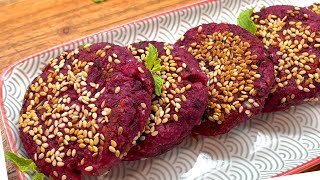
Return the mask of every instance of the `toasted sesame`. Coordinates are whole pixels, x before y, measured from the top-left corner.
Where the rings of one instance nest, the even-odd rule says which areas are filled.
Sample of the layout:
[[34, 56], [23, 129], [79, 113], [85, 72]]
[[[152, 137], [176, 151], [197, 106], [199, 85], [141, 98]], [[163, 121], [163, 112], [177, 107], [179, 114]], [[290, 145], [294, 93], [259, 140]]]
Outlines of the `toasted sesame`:
[[85, 169], [85, 171], [89, 171], [88, 172], [93, 170], [93, 167], [91, 166], [87, 166]]
[[144, 73], [144, 70], [140, 67], [138, 67], [138, 69], [140, 73]]
[[120, 87], [118, 87], [120, 86], [116, 87], [115, 92], [117, 95], [120, 91]]
[[113, 146], [109, 146], [109, 150], [110, 152], [115, 153], [116, 151], [116, 150]]
[[60, 167], [64, 166], [64, 163], [62, 162], [57, 162], [57, 166]]

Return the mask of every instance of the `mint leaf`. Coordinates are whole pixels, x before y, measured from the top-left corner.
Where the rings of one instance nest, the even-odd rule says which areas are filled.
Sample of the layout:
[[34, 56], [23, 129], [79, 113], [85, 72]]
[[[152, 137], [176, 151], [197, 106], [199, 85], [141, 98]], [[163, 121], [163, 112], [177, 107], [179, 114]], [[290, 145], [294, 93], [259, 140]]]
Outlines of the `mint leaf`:
[[[31, 165], [30, 163], [30, 168], [35, 172], [39, 171], [38, 170], [36, 164], [32, 161]], [[30, 159], [29, 158], [29, 160], [30, 160]]]
[[147, 55], [145, 63], [147, 68], [152, 72], [153, 72], [153, 70], [154, 66], [158, 66], [158, 64], [161, 68], [160, 61], [159, 59], [158, 61], [158, 52], [156, 48], [150, 43], [149, 42], [148, 49], [148, 55]]
[[15, 164], [19, 169], [21, 171], [25, 173], [31, 173], [32, 171], [36, 173], [32, 178], [32, 180], [44, 180], [45, 177], [44, 174], [38, 172], [36, 164], [30, 159], [19, 156], [11, 152], [5, 152], [5, 158]]
[[32, 178], [32, 180], [44, 180], [45, 177], [43, 173], [36, 173]]
[[155, 74], [156, 72], [161, 71], [161, 61], [158, 57], [158, 52], [155, 46], [154, 46], [150, 43], [149, 42], [148, 49], [148, 54], [146, 58], [145, 64], [146, 66], [150, 71], [152, 73], [155, 84], [155, 93], [158, 97], [159, 96], [161, 95], [162, 86], [163, 84], [163, 80], [159, 75]]
[[162, 95], [161, 94], [161, 92], [163, 84], [163, 79], [158, 75], [154, 74], [153, 77], [153, 78], [155, 82], [155, 94], [158, 96]]
[[251, 8], [253, 9], [249, 9], [242, 11], [237, 19], [237, 24], [240, 26], [253, 34], [256, 34], [257, 28], [255, 23], [251, 20], [251, 15], [253, 14], [253, 10], [255, 9]]
[[100, 3], [106, 1], [104, 0], [93, 0], [94, 3]]
[[151, 70], [151, 72], [154, 72], [161, 71], [161, 67], [160, 60], [155, 60], [159, 62], [156, 62]]
[[10, 161], [16, 165], [20, 170], [21, 171], [26, 173], [30, 173], [30, 171], [32, 171], [36, 170], [36, 166], [34, 162], [30, 159], [24, 158], [19, 156], [15, 154], [10, 152], [6, 152], [5, 155], [6, 159]]

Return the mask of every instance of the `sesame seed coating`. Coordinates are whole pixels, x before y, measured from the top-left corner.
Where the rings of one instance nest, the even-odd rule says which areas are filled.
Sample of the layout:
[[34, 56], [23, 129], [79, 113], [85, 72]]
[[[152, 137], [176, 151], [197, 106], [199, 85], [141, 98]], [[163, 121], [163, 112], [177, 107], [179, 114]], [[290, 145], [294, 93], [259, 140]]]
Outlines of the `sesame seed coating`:
[[318, 89], [320, 86], [319, 72], [320, 73], [319, 63], [320, 53], [319, 49], [320, 45], [320, 16], [313, 12], [305, 8], [301, 8], [292, 6], [273, 6], [261, 9], [261, 11], [254, 14], [252, 18], [257, 25], [257, 35], [262, 41], [265, 47], [269, 52], [274, 64], [275, 83], [268, 98], [267, 98], [265, 107], [262, 111], [267, 112], [283, 110], [287, 109], [291, 106], [298, 105], [303, 103], [310, 99], [316, 98], [320, 95]]
[[[151, 110], [151, 101], [154, 85], [151, 73], [145, 68], [143, 64], [137, 61], [126, 48], [107, 43], [89, 44], [72, 51], [63, 52], [60, 56], [51, 60], [40, 75], [33, 80], [26, 93], [19, 121], [20, 136], [28, 155], [33, 158], [42, 172], [57, 179], [80, 179], [82, 175], [98, 175], [103, 170], [108, 170], [119, 163], [124, 154], [132, 147], [132, 140], [139, 132], [143, 130]], [[140, 66], [140, 71], [136, 68]], [[144, 104], [143, 109], [140, 104]]]
[[265, 99], [269, 93], [274, 79], [272, 62], [267, 56], [262, 44], [259, 39], [247, 31], [236, 25], [209, 23], [188, 30], [176, 44], [186, 49], [198, 60], [201, 70], [206, 73], [208, 78], [209, 98], [206, 112], [203, 117], [203, 122], [198, 126], [193, 129], [194, 133], [204, 135], [213, 136], [225, 133], [238, 124], [252, 117], [260, 112], [264, 104]]
[[320, 15], [320, 3], [314, 3], [314, 4], [308, 7], [308, 9], [309, 9], [314, 12]]
[[160, 96], [153, 95], [152, 102], [152, 110], [144, 132], [140, 134], [134, 139], [136, 145], [130, 150], [124, 160], [135, 160], [143, 158], [154, 157], [170, 150], [182, 141], [186, 136], [190, 134], [192, 128], [201, 121], [201, 117], [205, 109], [207, 101], [207, 89], [206, 85], [207, 79], [205, 74], [201, 72], [195, 59], [187, 52], [183, 49], [170, 44], [152, 41], [150, 42], [142, 42], [129, 45], [128, 48], [135, 56], [139, 61], [144, 62], [148, 53], [148, 44], [150, 43], [156, 47], [158, 51], [158, 58], [161, 59], [161, 71], [156, 73], [163, 79], [162, 91]]

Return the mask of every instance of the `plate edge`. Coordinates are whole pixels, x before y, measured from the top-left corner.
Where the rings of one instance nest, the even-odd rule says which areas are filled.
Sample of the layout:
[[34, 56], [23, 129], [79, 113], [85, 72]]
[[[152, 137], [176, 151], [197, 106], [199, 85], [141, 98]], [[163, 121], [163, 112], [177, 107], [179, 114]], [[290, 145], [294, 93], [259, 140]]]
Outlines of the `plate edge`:
[[271, 177], [277, 177], [291, 175], [301, 173], [301, 172], [313, 167], [319, 164], [320, 164], [320, 156], [317, 157], [300, 165], [288, 170], [278, 174], [274, 176]]
[[[17, 148], [10, 143], [13, 139], [12, 132], [8, 124], [8, 120], [6, 116], [5, 117], [6, 112], [4, 108], [4, 105], [2, 97], [3, 88], [3, 82], [6, 76], [11, 72], [12, 72], [15, 67], [29, 60], [30, 59], [45, 53], [49, 51], [55, 50], [61, 47], [69, 45], [97, 35], [102, 33], [107, 32], [130, 25], [140, 22], [144, 21], [164, 15], [175, 12], [194, 7], [211, 2], [220, 1], [218, 0], [200, 0], [200, 1], [165, 11], [132, 21], [122, 24], [91, 34], [60, 44], [53, 47], [28, 56], [9, 66], [1, 73], [0, 78], [0, 110], [1, 120], [4, 125], [4, 128], [6, 132], [6, 138], [10, 139], [9, 143], [9, 148], [11, 152], [17, 153]], [[291, 175], [299, 173], [312, 167], [320, 163], [320, 156], [315, 158], [300, 165], [271, 177], [277, 177]], [[26, 178], [21, 171], [17, 168], [18, 178], [25, 180]]]

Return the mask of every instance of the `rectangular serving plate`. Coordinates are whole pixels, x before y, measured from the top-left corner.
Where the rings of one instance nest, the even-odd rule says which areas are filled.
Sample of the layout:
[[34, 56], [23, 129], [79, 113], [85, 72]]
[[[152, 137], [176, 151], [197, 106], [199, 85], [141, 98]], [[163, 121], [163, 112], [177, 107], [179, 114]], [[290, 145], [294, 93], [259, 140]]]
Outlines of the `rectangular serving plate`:
[[[111, 179], [204, 179], [208, 178], [219, 179], [266, 179], [271, 177], [295, 174], [320, 163], [320, 122], [320, 103], [310, 103], [300, 106], [291, 108], [289, 111], [276, 113], [263, 114], [237, 127], [227, 134], [212, 138], [208, 137], [188, 138], [181, 144], [171, 151], [158, 157], [136, 162], [123, 162], [102, 179]], [[72, 49], [80, 45], [105, 41], [121, 45], [125, 45], [142, 40], [154, 40], [174, 43], [184, 32], [190, 28], [204, 23], [217, 22], [223, 22], [236, 23], [236, 17], [244, 9], [253, 7], [257, 10], [264, 6], [279, 4], [290, 4], [300, 6], [312, 5], [313, 1], [307, 0], [302, 2], [298, 0], [266, 1], [253, 0], [249, 1], [239, 0], [226, 0], [222, 1], [206, 0], [132, 22], [90, 35], [52, 48], [30, 56], [9, 67], [2, 75], [0, 81], [0, 109], [1, 117], [9, 142], [10, 150], [23, 156], [27, 156], [19, 137], [17, 127], [20, 109], [27, 86], [40, 73], [40, 69], [45, 66], [48, 60], [57, 56], [64, 50]], [[17, 171], [20, 179], [31, 179], [29, 176]]]

